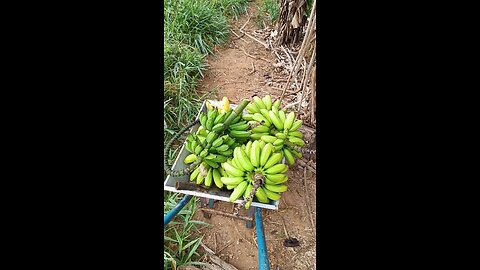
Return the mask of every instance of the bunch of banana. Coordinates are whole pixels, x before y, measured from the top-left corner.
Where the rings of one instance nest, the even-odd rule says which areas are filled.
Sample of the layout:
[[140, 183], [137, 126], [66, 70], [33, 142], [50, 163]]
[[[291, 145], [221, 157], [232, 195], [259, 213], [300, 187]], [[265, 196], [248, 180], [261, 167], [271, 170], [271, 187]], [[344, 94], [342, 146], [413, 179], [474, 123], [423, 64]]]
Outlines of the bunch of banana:
[[[224, 97], [220, 103], [218, 108], [212, 105], [208, 102], [206, 102], [206, 106], [208, 111], [207, 114], [202, 112], [199, 119], [201, 124], [202, 130], [198, 129], [202, 132], [201, 136], [207, 136], [208, 132], [221, 130], [225, 127], [224, 123], [228, 118], [232, 112], [228, 99], [229, 98]], [[228, 127], [226, 133], [230, 135], [230, 137], [234, 138], [236, 143], [240, 144], [245, 142], [249, 139], [250, 135], [250, 131], [248, 131], [249, 126], [247, 122], [242, 120], [241, 114], [234, 118]]]
[[250, 195], [255, 188], [255, 196], [260, 203], [269, 203], [270, 200], [279, 200], [281, 196], [279, 193], [286, 192], [287, 186], [283, 183], [288, 180], [288, 176], [284, 173], [288, 170], [288, 166], [281, 163], [283, 153], [274, 153], [274, 146], [270, 143], [266, 143], [256, 140], [250, 141], [246, 144], [235, 148], [233, 154], [233, 159], [230, 159], [223, 163], [222, 166], [227, 176], [223, 176], [219, 179], [228, 189], [233, 191], [229, 199], [232, 202], [243, 196], [247, 202], [245, 206], [248, 209], [253, 199]]
[[244, 119], [254, 122], [256, 126], [251, 131], [252, 133], [250, 137], [254, 140], [261, 140], [267, 143], [272, 143], [276, 151], [281, 151], [285, 156], [285, 158], [290, 165], [293, 165], [295, 161], [293, 156], [300, 158], [302, 155], [298, 147], [302, 147], [306, 143], [302, 140], [303, 134], [298, 129], [302, 124], [302, 120], [295, 121], [295, 112], [290, 112], [287, 116], [284, 108], [279, 111], [280, 100], [276, 100], [272, 105], [270, 96], [267, 95], [263, 98], [254, 97], [252, 102], [246, 107], [250, 114], [244, 115]]
[[199, 167], [196, 168], [190, 175], [190, 181], [195, 181], [197, 185], [203, 185], [208, 188], [212, 186], [212, 182], [217, 188], [223, 188], [224, 184], [220, 180], [222, 176], [227, 176], [223, 168], [219, 167], [215, 168], [210, 166], [206, 163], [202, 162]]

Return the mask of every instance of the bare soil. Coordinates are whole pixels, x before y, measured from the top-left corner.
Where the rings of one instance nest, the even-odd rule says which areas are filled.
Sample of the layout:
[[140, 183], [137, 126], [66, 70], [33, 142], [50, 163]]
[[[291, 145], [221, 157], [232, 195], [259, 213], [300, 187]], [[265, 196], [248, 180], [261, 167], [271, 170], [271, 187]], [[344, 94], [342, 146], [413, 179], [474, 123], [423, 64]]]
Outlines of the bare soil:
[[[310, 171], [298, 166], [298, 162], [288, 170], [289, 179], [287, 183], [290, 189], [282, 195], [278, 211], [262, 209], [263, 221], [270, 266], [271, 270], [310, 269], [316, 269], [316, 191], [316, 181], [315, 174]], [[261, 44], [239, 31], [251, 15], [252, 17], [243, 30], [250, 33], [258, 29], [254, 18], [259, 1], [255, 1], [248, 9], [248, 13], [231, 22], [231, 29], [242, 38], [232, 34], [229, 44], [223, 48], [219, 48], [214, 55], [210, 56], [207, 60], [209, 66], [197, 89], [204, 94], [217, 87], [217, 99], [227, 96], [231, 103], [237, 104], [243, 99], [249, 99], [255, 95], [263, 96], [267, 94], [272, 95], [272, 101], [280, 97], [282, 90], [273, 88], [267, 84], [269, 77], [286, 77], [284, 73], [273, 66], [276, 62], [274, 54]], [[255, 228], [247, 229], [244, 221], [214, 214], [209, 218], [205, 218], [202, 211], [197, 211], [194, 218], [213, 225], [200, 231], [204, 236], [203, 243], [217, 254], [220, 258], [241, 270], [258, 269], [257, 246]], [[214, 209], [232, 213], [234, 205], [226, 202], [216, 201], [214, 205]], [[295, 238], [300, 242], [298, 247], [285, 247], [283, 241], [289, 237]], [[309, 141], [313, 144], [314, 138], [306, 134], [304, 138], [308, 146]], [[240, 213], [246, 217], [246, 212], [244, 208]], [[303, 160], [308, 163], [308, 157], [304, 156]]]

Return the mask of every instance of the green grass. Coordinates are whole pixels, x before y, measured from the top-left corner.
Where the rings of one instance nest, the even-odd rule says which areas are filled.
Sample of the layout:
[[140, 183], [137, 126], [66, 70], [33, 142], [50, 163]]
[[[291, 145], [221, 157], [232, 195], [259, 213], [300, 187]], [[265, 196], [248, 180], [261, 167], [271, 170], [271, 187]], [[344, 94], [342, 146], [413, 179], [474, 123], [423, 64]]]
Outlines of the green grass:
[[[164, 117], [166, 126], [164, 136], [165, 145], [174, 134], [183, 127], [194, 120], [204, 99], [215, 93], [215, 89], [200, 97], [194, 89], [205, 68], [205, 56], [212, 53], [214, 46], [225, 44], [229, 37], [228, 24], [228, 17], [234, 18], [245, 11], [249, 0], [164, 0]], [[165, 237], [164, 269], [174, 269], [181, 265], [201, 265], [198, 261], [201, 255], [196, 251], [202, 238], [197, 236], [198, 227], [206, 224], [192, 219], [196, 209], [196, 200], [192, 199], [167, 227], [164, 233]], [[175, 193], [165, 192], [164, 213], [168, 212], [184, 197]], [[172, 164], [183, 142], [179, 140], [172, 148], [168, 154], [168, 163]]]
[[[197, 250], [203, 238], [194, 232], [198, 232], [199, 227], [209, 226], [209, 224], [199, 221], [192, 220], [196, 209], [196, 199], [192, 199], [168, 225], [164, 233], [164, 269], [173, 269], [181, 265], [202, 265], [204, 264], [198, 261], [202, 255]], [[164, 192], [165, 195], [164, 208], [165, 213], [169, 211], [176, 206], [178, 202], [184, 195], [175, 194], [168, 192]]]
[[278, 18], [280, 11], [279, 0], [264, 0], [261, 4], [260, 9], [268, 18], [269, 19], [269, 23], [272, 24], [276, 22]]

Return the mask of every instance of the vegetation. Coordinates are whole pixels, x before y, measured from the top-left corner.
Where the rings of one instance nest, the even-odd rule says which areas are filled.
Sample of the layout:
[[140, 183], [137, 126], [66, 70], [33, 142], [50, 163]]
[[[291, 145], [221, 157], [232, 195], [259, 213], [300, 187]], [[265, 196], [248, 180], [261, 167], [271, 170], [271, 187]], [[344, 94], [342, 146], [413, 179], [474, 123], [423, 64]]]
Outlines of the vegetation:
[[279, 0], [264, 0], [261, 5], [261, 12], [268, 16], [269, 20], [269, 23], [272, 24], [276, 22], [278, 18], [280, 11], [280, 7], [278, 1]]
[[[235, 18], [246, 10], [249, 0], [164, 0], [164, 124], [165, 128], [164, 139], [165, 144], [182, 127], [194, 120], [200, 108], [202, 100], [205, 96], [199, 96], [195, 89], [198, 79], [202, 76], [202, 72], [205, 68], [205, 56], [213, 51], [214, 46], [224, 44], [229, 38], [228, 25], [228, 17]], [[196, 200], [192, 199], [189, 203], [166, 228], [164, 234], [165, 238], [164, 269], [174, 269], [181, 265], [199, 265], [199, 259], [200, 255], [197, 250], [202, 237], [195, 237], [197, 226], [206, 224], [192, 219], [195, 212], [195, 206]], [[165, 195], [164, 208], [165, 213], [172, 209], [180, 200], [184, 196], [164, 191]], [[178, 146], [176, 150], [171, 150], [168, 154], [169, 163], [172, 163], [178, 151]]]

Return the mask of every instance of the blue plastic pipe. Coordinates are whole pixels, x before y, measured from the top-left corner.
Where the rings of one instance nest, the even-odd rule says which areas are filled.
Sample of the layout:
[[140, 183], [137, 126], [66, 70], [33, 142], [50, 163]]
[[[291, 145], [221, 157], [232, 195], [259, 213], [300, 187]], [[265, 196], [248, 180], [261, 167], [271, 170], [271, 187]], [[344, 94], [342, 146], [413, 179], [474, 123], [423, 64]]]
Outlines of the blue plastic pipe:
[[270, 270], [266, 245], [264, 232], [262, 216], [261, 212], [261, 208], [255, 207], [255, 216], [256, 230], [258, 246], [258, 256], [259, 270]]
[[185, 195], [183, 199], [170, 211], [165, 215], [164, 216], [164, 228], [185, 206], [191, 199], [194, 196], [190, 195]]

